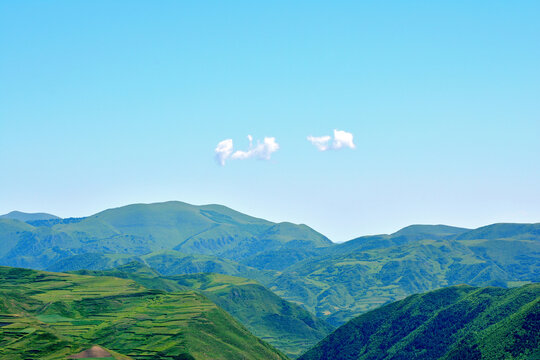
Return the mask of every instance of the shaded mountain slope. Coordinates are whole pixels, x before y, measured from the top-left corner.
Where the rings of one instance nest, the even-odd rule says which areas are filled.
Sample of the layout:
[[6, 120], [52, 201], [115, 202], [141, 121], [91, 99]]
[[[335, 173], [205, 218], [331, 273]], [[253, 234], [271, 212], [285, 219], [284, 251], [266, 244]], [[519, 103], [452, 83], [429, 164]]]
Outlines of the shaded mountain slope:
[[28, 234], [34, 231], [34, 227], [24, 222], [16, 220], [5, 218], [0, 218], [0, 259], [6, 255], [16, 246], [19, 241], [23, 241], [25, 234]]
[[493, 288], [478, 288], [462, 285], [411, 296], [405, 299], [382, 307], [355, 318], [338, 329], [301, 357], [300, 360], [347, 359], [465, 359], [532, 359], [540, 356], [540, 334], [537, 329], [540, 322], [540, 284], [533, 284], [511, 289]]

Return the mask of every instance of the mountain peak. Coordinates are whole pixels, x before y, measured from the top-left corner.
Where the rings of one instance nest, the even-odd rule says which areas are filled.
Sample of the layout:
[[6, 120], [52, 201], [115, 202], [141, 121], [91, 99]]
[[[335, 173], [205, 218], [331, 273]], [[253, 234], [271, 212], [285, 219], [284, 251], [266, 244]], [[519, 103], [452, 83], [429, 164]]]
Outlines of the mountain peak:
[[463, 233], [470, 230], [470, 229], [451, 226], [440, 224], [435, 225], [419, 224], [414, 224], [403, 228], [396, 232], [391, 235], [396, 236], [404, 235], [408, 236], [415, 235], [429, 235], [442, 236], [455, 235]]
[[60, 217], [51, 214], [45, 213], [28, 213], [17, 211], [12, 211], [7, 214], [3, 215], [0, 215], [0, 218], [17, 220], [25, 222], [30, 221], [47, 220], [60, 219]]

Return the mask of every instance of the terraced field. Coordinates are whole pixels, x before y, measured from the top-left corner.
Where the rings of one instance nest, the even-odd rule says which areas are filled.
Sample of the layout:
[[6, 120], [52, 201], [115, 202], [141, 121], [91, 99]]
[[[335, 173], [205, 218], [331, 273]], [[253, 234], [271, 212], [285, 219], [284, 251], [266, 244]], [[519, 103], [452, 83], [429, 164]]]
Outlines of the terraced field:
[[285, 359], [283, 355], [269, 345], [258, 339], [226, 313], [202, 295], [192, 291], [168, 293], [157, 290], [149, 290], [130, 280], [69, 274], [50, 273], [14, 268], [0, 267], [0, 359], [63, 359], [96, 345], [106, 348], [116, 359], [252, 359]]
[[80, 270], [77, 274], [97, 276], [111, 276], [130, 279], [149, 289], [155, 289], [167, 291], [176, 291], [193, 290], [201, 293], [230, 314], [253, 334], [277, 348], [291, 358], [297, 357], [316, 344], [332, 331], [333, 327], [314, 316], [299, 306], [282, 299], [253, 280], [220, 274], [193, 274], [170, 276], [164, 277], [140, 262], [133, 262], [111, 270], [98, 271]]

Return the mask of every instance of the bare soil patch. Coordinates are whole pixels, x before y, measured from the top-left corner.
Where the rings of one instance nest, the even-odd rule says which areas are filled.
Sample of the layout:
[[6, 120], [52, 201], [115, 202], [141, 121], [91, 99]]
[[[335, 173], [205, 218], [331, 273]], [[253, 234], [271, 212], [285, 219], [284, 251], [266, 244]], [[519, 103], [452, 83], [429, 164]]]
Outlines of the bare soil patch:
[[106, 350], [98, 346], [92, 346], [91, 348], [76, 354], [70, 356], [69, 359], [75, 359], [94, 358], [105, 358], [112, 357], [112, 354], [111, 354]]

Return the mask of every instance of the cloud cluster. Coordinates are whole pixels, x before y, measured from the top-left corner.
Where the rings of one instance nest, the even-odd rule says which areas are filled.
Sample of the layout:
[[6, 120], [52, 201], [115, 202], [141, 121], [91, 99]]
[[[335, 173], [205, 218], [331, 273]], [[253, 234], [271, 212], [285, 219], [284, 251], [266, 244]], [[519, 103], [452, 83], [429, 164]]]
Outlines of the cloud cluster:
[[335, 150], [346, 148], [354, 149], [355, 145], [353, 141], [353, 134], [345, 131], [335, 129], [334, 131], [333, 142], [331, 136], [322, 136], [320, 137], [308, 136], [307, 139], [309, 141], [320, 151]]
[[276, 152], [279, 148], [279, 146], [274, 137], [265, 137], [262, 143], [259, 140], [255, 146], [253, 144], [253, 139], [251, 135], [247, 135], [250, 143], [247, 151], [238, 150], [234, 151], [233, 139], [227, 139], [219, 142], [215, 150], [215, 157], [217, 162], [223, 167], [228, 159], [241, 160], [253, 158], [264, 160], [270, 160], [272, 153]]
[[[264, 137], [263, 142], [257, 141], [256, 145], [253, 144], [253, 137], [248, 134], [249, 144], [249, 148], [245, 151], [240, 150], [234, 151], [233, 139], [226, 139], [218, 143], [214, 151], [217, 163], [224, 166], [228, 160], [243, 160], [253, 158], [263, 160], [270, 160], [272, 154], [281, 148], [274, 137]], [[334, 129], [333, 137], [328, 135], [319, 137], [309, 136], [306, 139], [313, 144], [319, 151], [336, 150], [346, 148], [355, 149], [355, 145], [353, 141], [353, 134], [345, 131]]]

